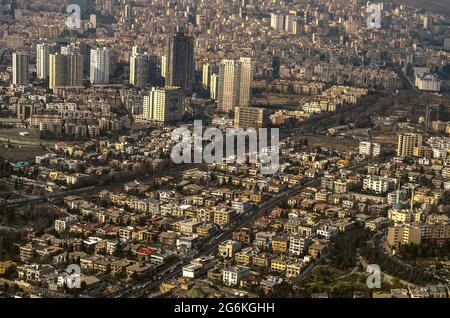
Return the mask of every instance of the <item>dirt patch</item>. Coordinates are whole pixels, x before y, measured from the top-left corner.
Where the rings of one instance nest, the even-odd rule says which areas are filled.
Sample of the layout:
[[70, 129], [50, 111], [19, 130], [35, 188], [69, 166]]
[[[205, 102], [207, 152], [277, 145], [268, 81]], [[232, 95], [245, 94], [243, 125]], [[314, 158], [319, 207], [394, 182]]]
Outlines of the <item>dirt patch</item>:
[[313, 147], [319, 146], [338, 150], [339, 151], [353, 151], [357, 150], [359, 145], [359, 141], [351, 138], [345, 137], [344, 138], [333, 136], [308, 136], [308, 146]]
[[34, 161], [36, 156], [42, 155], [48, 152], [41, 148], [43, 147], [35, 146], [37, 147], [29, 146], [17, 146], [13, 145], [9, 147], [6, 147], [7, 145], [3, 143], [0, 143], [0, 157], [1, 157], [11, 162], [29, 161], [30, 162]]

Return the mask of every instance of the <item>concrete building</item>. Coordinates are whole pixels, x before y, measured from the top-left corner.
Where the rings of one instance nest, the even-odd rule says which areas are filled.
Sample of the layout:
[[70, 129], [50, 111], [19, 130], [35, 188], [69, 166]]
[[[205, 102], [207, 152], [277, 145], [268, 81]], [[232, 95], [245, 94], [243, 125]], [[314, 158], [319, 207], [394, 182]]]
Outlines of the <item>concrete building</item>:
[[223, 283], [228, 286], [237, 286], [243, 278], [249, 275], [250, 275], [250, 268], [245, 266], [237, 265], [230, 268], [227, 268], [223, 270]]
[[218, 98], [219, 84], [219, 78], [218, 74], [212, 74], [210, 78], [210, 89], [209, 87], [210, 93], [210, 97], [215, 100]]
[[363, 181], [363, 189], [367, 191], [372, 191], [376, 193], [381, 194], [389, 192], [394, 190], [397, 182], [396, 179], [391, 178], [387, 177], [371, 176], [367, 176]]
[[415, 85], [419, 90], [426, 91], [435, 92], [439, 92], [441, 91], [441, 87], [442, 81], [434, 75], [433, 74], [429, 74], [423, 73], [425, 74], [416, 75], [415, 80]]
[[156, 79], [156, 57], [150, 55], [146, 53], [133, 52], [130, 58], [130, 84], [138, 88], [144, 88], [148, 84], [154, 84]]
[[375, 143], [371, 142], [361, 141], [359, 145], [359, 154], [365, 155], [371, 157], [375, 157], [380, 156], [381, 152], [381, 146], [379, 143]]
[[219, 91], [218, 95], [219, 105], [219, 110], [223, 112], [230, 112], [237, 106], [248, 106], [251, 96], [251, 88], [253, 80], [253, 66], [251, 58], [242, 58], [239, 60], [223, 60], [219, 69]]
[[47, 43], [43, 42], [45, 43], [38, 43], [36, 47], [36, 64], [37, 78], [43, 80], [49, 77], [49, 73], [50, 69], [49, 64], [49, 58], [50, 54], [54, 54], [56, 51], [56, 44], [51, 44]]
[[59, 53], [49, 54], [49, 88], [51, 89], [63, 87], [83, 87], [83, 56], [79, 54], [71, 54], [67, 55]]
[[16, 85], [25, 85], [29, 84], [29, 57], [27, 54], [20, 52], [15, 52], [12, 57], [13, 63], [13, 84]]
[[235, 128], [241, 128], [245, 129], [250, 128], [258, 129], [266, 126], [268, 119], [268, 112], [265, 108], [249, 107], [235, 107], [235, 113], [234, 124]]
[[388, 232], [387, 241], [390, 246], [397, 247], [401, 245], [418, 244], [422, 243], [421, 242], [421, 230], [419, 227], [410, 225], [398, 225], [389, 227]]
[[284, 31], [284, 15], [275, 13], [271, 13], [271, 28], [275, 29], [275, 30], [280, 32]]
[[111, 49], [106, 47], [100, 48], [92, 49], [90, 55], [90, 82], [93, 84], [108, 84], [111, 82], [113, 65], [113, 53]]
[[307, 253], [309, 245], [313, 242], [312, 241], [309, 237], [307, 237], [300, 235], [295, 235], [290, 237], [289, 246], [289, 253], [290, 253], [294, 255], [303, 255]]
[[241, 73], [239, 86], [240, 90], [240, 95], [239, 102], [238, 106], [248, 106], [251, 98], [251, 90], [253, 82], [254, 70], [252, 59], [247, 57], [241, 57], [239, 61], [241, 65]]
[[242, 248], [242, 243], [237, 241], [229, 240], [227, 240], [219, 245], [218, 249], [218, 253], [221, 257], [226, 258], [233, 258], [235, 254], [241, 250]]
[[143, 115], [145, 119], [158, 122], [165, 123], [177, 121], [181, 119], [183, 115], [183, 89], [176, 87], [157, 88], [153, 87], [147, 96], [144, 97], [143, 108]]
[[194, 39], [192, 36], [188, 36], [181, 32], [168, 37], [166, 45], [166, 55], [167, 61], [166, 68], [166, 87], [180, 87], [187, 94], [193, 93], [192, 91], [194, 80], [194, 69], [195, 65], [194, 60]]
[[400, 156], [413, 156], [414, 148], [417, 147], [422, 147], [423, 137], [421, 134], [411, 133], [405, 133], [403, 134], [399, 134], [398, 136], [397, 151], [397, 155]]

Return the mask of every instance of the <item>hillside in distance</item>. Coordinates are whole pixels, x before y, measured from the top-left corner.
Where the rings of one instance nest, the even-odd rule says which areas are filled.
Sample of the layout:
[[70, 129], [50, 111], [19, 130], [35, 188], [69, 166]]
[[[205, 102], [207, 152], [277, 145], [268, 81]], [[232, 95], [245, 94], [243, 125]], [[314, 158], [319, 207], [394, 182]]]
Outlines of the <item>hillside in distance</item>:
[[413, 7], [425, 9], [435, 13], [442, 13], [448, 16], [450, 16], [450, 0], [394, 0], [395, 3], [408, 5]]

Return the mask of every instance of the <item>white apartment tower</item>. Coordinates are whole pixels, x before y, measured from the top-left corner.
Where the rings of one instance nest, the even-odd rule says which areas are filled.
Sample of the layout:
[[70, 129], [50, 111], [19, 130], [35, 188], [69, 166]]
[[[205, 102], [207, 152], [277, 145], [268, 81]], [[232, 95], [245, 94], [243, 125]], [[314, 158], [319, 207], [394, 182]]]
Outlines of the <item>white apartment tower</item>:
[[210, 89], [210, 97], [215, 100], [218, 98], [219, 82], [219, 78], [218, 74], [212, 74], [210, 80], [210, 86], [209, 91]]
[[43, 80], [49, 77], [49, 55], [55, 53], [56, 45], [55, 43], [51, 44], [47, 43], [43, 42], [45, 43], [38, 43], [36, 47], [36, 62], [37, 78]]
[[93, 84], [109, 84], [111, 80], [112, 60], [112, 49], [104, 47], [102, 48], [92, 49], [90, 57], [91, 61], [90, 68], [90, 82]]

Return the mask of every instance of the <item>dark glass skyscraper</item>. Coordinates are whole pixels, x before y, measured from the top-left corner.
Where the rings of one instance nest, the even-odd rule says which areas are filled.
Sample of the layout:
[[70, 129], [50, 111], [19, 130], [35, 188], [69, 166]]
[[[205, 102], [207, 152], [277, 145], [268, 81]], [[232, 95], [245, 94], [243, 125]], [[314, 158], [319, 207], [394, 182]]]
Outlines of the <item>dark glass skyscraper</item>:
[[166, 87], [174, 86], [182, 88], [186, 94], [191, 94], [195, 75], [194, 70], [195, 66], [194, 61], [194, 39], [192, 36], [188, 36], [180, 32], [168, 37], [166, 47], [167, 64], [166, 79]]

